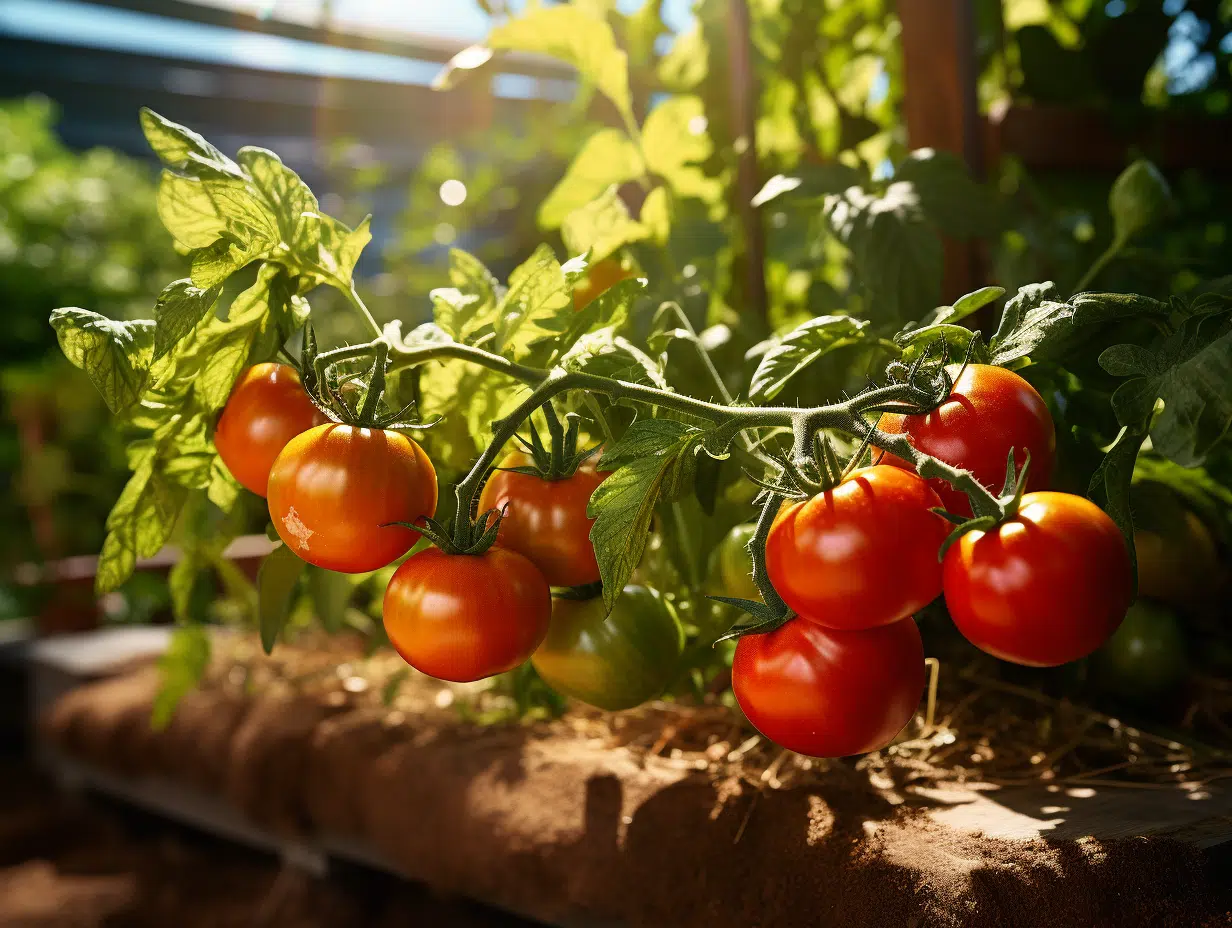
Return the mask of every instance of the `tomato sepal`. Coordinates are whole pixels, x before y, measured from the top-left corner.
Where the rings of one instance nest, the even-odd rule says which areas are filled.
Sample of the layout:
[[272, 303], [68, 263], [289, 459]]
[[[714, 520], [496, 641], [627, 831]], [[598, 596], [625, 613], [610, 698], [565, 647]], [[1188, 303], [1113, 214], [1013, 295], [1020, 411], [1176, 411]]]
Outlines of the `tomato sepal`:
[[600, 451], [602, 446], [598, 444], [586, 450], [578, 450], [581, 417], [575, 413], [568, 413], [565, 417], [566, 424], [563, 428], [550, 401], [541, 407], [547, 420], [550, 436], [550, 446], [545, 446], [533, 422], [527, 421], [529, 439], [515, 433], [514, 438], [522, 447], [533, 463], [507, 468], [497, 467], [493, 470], [526, 475], [549, 481], [563, 480], [573, 476], [582, 465]]
[[941, 507], [935, 507], [930, 510], [956, 526], [943, 541], [938, 553], [938, 562], [943, 561], [948, 550], [963, 536], [973, 531], [987, 531], [1016, 518], [1025, 491], [1030, 463], [1030, 450], [1027, 450], [1022, 468], [1016, 471], [1013, 447], [1008, 451], [1006, 479], [1001, 494], [997, 499], [998, 513], [979, 515], [969, 518], [949, 512]]
[[736, 626], [714, 640], [713, 645], [726, 641], [738, 639], [746, 635], [767, 633], [779, 628], [796, 616], [789, 608], [782, 612], [764, 603], [735, 597], [706, 595], [705, 599], [735, 607], [754, 617], [757, 621]]
[[500, 526], [505, 514], [502, 509], [491, 509], [482, 513], [472, 522], [468, 533], [469, 543], [460, 544], [448, 527], [442, 523], [428, 516], [421, 517], [425, 524], [414, 522], [396, 522], [384, 523], [381, 527], [398, 526], [410, 529], [420, 534], [445, 553], [453, 555], [481, 555], [490, 549], [496, 541]]

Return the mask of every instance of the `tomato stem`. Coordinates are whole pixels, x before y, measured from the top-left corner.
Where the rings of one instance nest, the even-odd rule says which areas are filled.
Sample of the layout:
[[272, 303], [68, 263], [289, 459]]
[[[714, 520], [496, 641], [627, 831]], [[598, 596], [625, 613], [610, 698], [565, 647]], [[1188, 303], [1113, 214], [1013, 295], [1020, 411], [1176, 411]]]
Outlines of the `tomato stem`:
[[364, 318], [378, 340], [382, 334], [381, 326], [377, 323], [364, 302], [356, 290], [353, 281], [351, 286], [343, 292], [352, 306], [358, 310]]
[[[465, 360], [505, 374], [535, 388], [513, 412], [493, 425], [493, 440], [476, 461], [468, 475], [455, 486], [459, 526], [470, 521], [475, 495], [498, 454], [533, 411], [559, 394], [575, 389], [673, 410], [708, 423], [713, 427], [712, 447], [733, 443], [746, 429], [791, 427], [794, 437], [793, 458], [810, 459], [813, 437], [821, 428], [844, 432], [912, 463], [922, 476], [942, 478], [970, 496], [975, 515], [1000, 515], [1000, 501], [970, 474], [917, 450], [904, 435], [883, 433], [868, 421], [867, 415], [886, 411], [913, 414], [935, 408], [940, 398], [913, 379], [878, 387], [836, 403], [810, 408], [782, 406], [740, 406], [706, 401], [654, 387], [558, 367], [549, 370], [522, 365], [477, 347], [454, 342], [410, 346], [390, 343], [391, 370], [446, 358]], [[746, 445], [737, 450], [755, 454]], [[467, 532], [458, 526], [454, 532]]]

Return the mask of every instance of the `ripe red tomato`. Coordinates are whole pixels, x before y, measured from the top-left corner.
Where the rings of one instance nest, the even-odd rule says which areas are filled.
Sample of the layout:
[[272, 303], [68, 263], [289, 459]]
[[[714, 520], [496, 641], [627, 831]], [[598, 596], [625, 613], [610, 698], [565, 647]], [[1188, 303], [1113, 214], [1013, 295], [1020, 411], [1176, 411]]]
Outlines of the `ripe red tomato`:
[[[523, 554], [539, 568], [551, 586], [576, 586], [599, 581], [600, 575], [589, 533], [594, 521], [586, 513], [590, 496], [608, 474], [595, 471], [595, 454], [568, 478], [552, 481], [529, 475], [497, 470], [489, 478], [480, 496], [479, 512], [508, 506], [499, 531], [498, 544]], [[513, 452], [500, 463], [501, 468], [529, 466], [533, 460], [523, 452]]]
[[[905, 433], [917, 449], [954, 466], [968, 470], [992, 492], [999, 493], [1004, 483], [1009, 449], [1014, 448], [1016, 465], [1021, 467], [1029, 450], [1031, 463], [1027, 483], [1028, 491], [1048, 487], [1055, 458], [1055, 432], [1051, 415], [1037, 391], [1019, 375], [1004, 368], [970, 363], [956, 380], [949, 399], [928, 415], [906, 416], [884, 413], [878, 428], [892, 434]], [[966, 495], [938, 477], [930, 481], [948, 512], [971, 516], [970, 503]], [[909, 462], [887, 453], [878, 462], [911, 469]], [[958, 373], [958, 364], [947, 367], [952, 377]]]
[[356, 573], [380, 569], [406, 552], [420, 536], [411, 529], [387, 523], [411, 522], [434, 515], [437, 502], [437, 481], [432, 463], [417, 443], [399, 432], [326, 423], [291, 439], [278, 457], [270, 473], [268, 500], [271, 519], [283, 541], [303, 560], [329, 570]]
[[941, 570], [937, 555], [949, 529], [945, 520], [928, 510], [941, 504], [936, 494], [919, 475], [895, 467], [873, 466], [855, 471], [837, 486], [808, 500], [787, 504], [777, 516], [767, 542], [767, 568], [771, 582], [784, 601], [800, 616], [834, 629], [863, 629], [895, 622], [923, 608], [941, 592]]
[[838, 631], [795, 618], [774, 631], [739, 638], [732, 666], [732, 684], [735, 696], [750, 722], [766, 737], [791, 751], [816, 757], [836, 757], [875, 751], [889, 744], [912, 718], [923, 694], [926, 676], [922, 640], [914, 621], [909, 618], [887, 625], [856, 631]]
[[308, 397], [294, 368], [280, 363], [267, 362], [257, 364], [243, 372], [237, 380], [215, 428], [214, 441], [221, 460], [240, 484], [260, 496], [266, 496], [270, 469], [281, 450], [295, 436], [327, 420]]
[[411, 666], [438, 679], [466, 683], [510, 670], [527, 660], [547, 635], [552, 606], [550, 590], [540, 571], [526, 558], [511, 550], [494, 547], [479, 555], [451, 555], [431, 547], [412, 556], [396, 570], [385, 592], [382, 620], [391, 644]]
[[575, 311], [580, 310], [617, 283], [635, 276], [635, 271], [616, 258], [605, 258], [590, 266], [585, 277], [578, 281], [574, 288], [573, 297]]
[[1091, 501], [1075, 495], [1045, 491], [1025, 494], [1016, 517], [990, 531], [973, 531], [964, 535], [947, 551], [943, 566], [943, 585], [947, 609], [961, 633], [977, 647], [1003, 660], [1030, 666], [1055, 666], [1085, 657], [1110, 638], [1119, 626], [1133, 598], [1132, 568], [1124, 537], [1111, 519]]

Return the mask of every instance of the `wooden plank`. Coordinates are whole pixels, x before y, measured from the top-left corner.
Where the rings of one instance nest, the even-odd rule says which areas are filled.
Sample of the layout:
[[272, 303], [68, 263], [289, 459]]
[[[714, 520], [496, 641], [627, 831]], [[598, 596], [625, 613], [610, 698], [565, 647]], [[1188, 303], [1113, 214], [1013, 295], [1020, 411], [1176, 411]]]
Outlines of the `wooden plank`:
[[988, 116], [985, 139], [990, 165], [1011, 154], [1030, 169], [1117, 172], [1126, 165], [1134, 152], [1141, 153], [1165, 170], [1194, 169], [1224, 174], [1232, 168], [1226, 152], [1232, 144], [1232, 120], [1184, 115], [1160, 115], [1142, 124], [1118, 126], [1108, 113], [1092, 108], [1028, 104], [1014, 104], [999, 108]]
[[[951, 152], [962, 156], [975, 176], [983, 176], [985, 135], [976, 97], [975, 20], [972, 0], [899, 0], [898, 11], [901, 24], [904, 67], [904, 114], [910, 147]], [[948, 302], [982, 284], [983, 263], [974, 242], [945, 242], [942, 295]]]

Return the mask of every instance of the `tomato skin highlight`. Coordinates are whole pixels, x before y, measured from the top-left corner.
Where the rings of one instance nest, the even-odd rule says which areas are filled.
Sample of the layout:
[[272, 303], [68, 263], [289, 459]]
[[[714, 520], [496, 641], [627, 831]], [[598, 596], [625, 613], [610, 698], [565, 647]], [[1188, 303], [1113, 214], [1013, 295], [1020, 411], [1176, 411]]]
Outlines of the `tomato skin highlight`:
[[297, 372], [292, 366], [265, 361], [246, 369], [237, 380], [215, 428], [214, 443], [223, 463], [239, 483], [256, 495], [266, 496], [270, 470], [279, 453], [291, 439], [312, 427], [327, 421], [305, 392]]
[[[505, 508], [505, 516], [500, 526], [497, 544], [523, 554], [541, 570], [550, 585], [561, 587], [589, 584], [600, 580], [599, 568], [589, 536], [593, 521], [586, 514], [590, 496], [608, 474], [595, 469], [596, 453], [568, 478], [552, 481], [529, 475], [497, 470], [490, 476], [480, 496], [479, 511]], [[524, 453], [514, 452], [504, 458], [498, 467], [507, 468], [531, 465], [532, 459]]]
[[751, 723], [766, 737], [789, 750], [814, 757], [838, 757], [877, 751], [892, 742], [916, 713], [926, 682], [923, 643], [915, 621], [909, 618], [890, 624], [858, 631], [837, 631], [797, 618], [771, 632], [744, 636], [738, 641], [732, 666], [732, 684], [736, 698]]
[[435, 513], [438, 492], [435, 470], [425, 451], [414, 441], [398, 432], [331, 423], [310, 429], [290, 441], [275, 462], [270, 475], [268, 500], [271, 519], [283, 541], [303, 560], [323, 568], [348, 574], [380, 569], [405, 553], [420, 537], [414, 530], [386, 523], [415, 521]]
[[973, 530], [957, 540], [946, 553], [942, 572], [946, 605], [955, 624], [969, 642], [1005, 661], [1036, 667], [1057, 666], [1089, 655], [1115, 633], [1133, 599], [1132, 567], [1124, 538], [1114, 521], [1088, 499], [1071, 494], [1043, 491], [1024, 495], [1017, 517], [987, 532]]
[[601, 597], [588, 600], [554, 599], [549, 633], [530, 659], [542, 679], [558, 692], [608, 712], [631, 708], [660, 695], [675, 675], [683, 644], [680, 626], [657, 592], [643, 587], [626, 586], [609, 615]]
[[[883, 414], [877, 427], [890, 434], [905, 434], [915, 448], [954, 466], [968, 470], [989, 490], [999, 494], [1004, 484], [1009, 449], [1014, 448], [1016, 467], [1021, 467], [1030, 451], [1027, 491], [1041, 490], [1049, 487], [1055, 459], [1056, 435], [1051, 415], [1041, 395], [1020, 375], [1001, 367], [969, 363], [955, 382], [950, 397], [937, 409], [926, 415]], [[929, 481], [948, 512], [968, 516], [973, 513], [966, 495], [938, 477]], [[913, 470], [912, 464], [888, 452], [878, 459], [881, 463]], [[952, 377], [958, 373], [961, 365], [946, 367]]]
[[442, 680], [467, 683], [510, 670], [527, 660], [547, 635], [552, 607], [550, 589], [538, 569], [525, 557], [507, 549], [494, 547], [479, 555], [449, 555], [433, 547], [415, 554], [398, 568], [387, 587], [383, 603], [383, 624], [392, 646], [413, 668]]
[[936, 493], [916, 473], [882, 464], [855, 471], [837, 486], [810, 499], [787, 504], [775, 519], [767, 543], [767, 572], [776, 591], [799, 616], [832, 629], [864, 629], [899, 621], [924, 607], [941, 593], [941, 568], [937, 554], [948, 532], [948, 523], [929, 509], [941, 505]]

